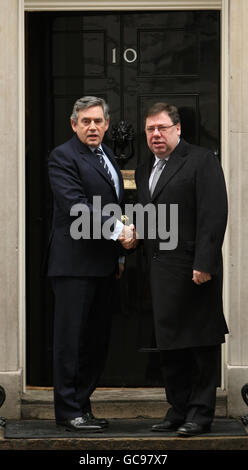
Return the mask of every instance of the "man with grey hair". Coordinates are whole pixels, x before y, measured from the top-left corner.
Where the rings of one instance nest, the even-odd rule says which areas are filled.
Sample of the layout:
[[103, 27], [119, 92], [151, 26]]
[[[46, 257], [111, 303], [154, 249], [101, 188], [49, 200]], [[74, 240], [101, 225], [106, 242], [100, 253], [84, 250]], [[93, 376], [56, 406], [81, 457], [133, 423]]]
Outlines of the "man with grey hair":
[[101, 143], [109, 125], [109, 109], [103, 98], [91, 97], [82, 97], [75, 103], [71, 117], [71, 125], [75, 134], [70, 140], [54, 149], [49, 158], [49, 177], [54, 199], [54, 210], [52, 227], [49, 245], [48, 266], [48, 275], [51, 281], [55, 297], [54, 336], [54, 398], [56, 424], [65, 426], [67, 430], [101, 432], [108, 424], [107, 420], [94, 418], [91, 408], [90, 397], [97, 385], [105, 363], [108, 347], [111, 323], [111, 306], [110, 302], [114, 277], [120, 275], [118, 271], [118, 259], [121, 253], [122, 244], [125, 248], [130, 248], [134, 245], [133, 226], [127, 227], [117, 219], [113, 225], [109, 239], [102, 237], [94, 240], [94, 236], [76, 239], [71, 236], [70, 228], [72, 224], [71, 208], [79, 203], [90, 212], [90, 226], [97, 215], [101, 227], [110, 217], [102, 211], [94, 212], [93, 201], [95, 195], [101, 197], [102, 208], [108, 204], [121, 205], [124, 192], [122, 176], [111, 149]]

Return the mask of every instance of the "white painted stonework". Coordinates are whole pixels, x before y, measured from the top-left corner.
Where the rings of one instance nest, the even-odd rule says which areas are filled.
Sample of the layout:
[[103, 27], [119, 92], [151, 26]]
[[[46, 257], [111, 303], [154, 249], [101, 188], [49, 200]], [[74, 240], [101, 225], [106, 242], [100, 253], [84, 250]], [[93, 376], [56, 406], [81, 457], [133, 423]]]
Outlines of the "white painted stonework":
[[24, 66], [24, 11], [69, 10], [150, 10], [152, 5], [152, 10], [217, 9], [222, 10], [221, 21], [221, 98], [222, 126], [221, 130], [222, 150], [222, 163], [226, 178], [229, 197], [229, 222], [224, 248], [224, 305], [230, 332], [227, 344], [223, 349], [224, 363], [223, 388], [227, 391], [228, 401], [228, 412], [230, 416], [239, 416], [248, 413], [247, 408], [242, 401], [240, 390], [243, 384], [248, 382], [248, 210], [248, 65], [247, 57], [248, 43], [248, 0], [174, 0], [147, 1], [141, 0], [114, 1], [100, 0], [91, 1], [75, 0], [0, 0], [0, 7], [0, 140], [0, 241], [0, 383], [6, 389], [7, 399], [0, 413], [8, 418], [20, 418], [21, 394], [25, 388], [25, 199], [25, 156], [24, 137], [25, 133]]

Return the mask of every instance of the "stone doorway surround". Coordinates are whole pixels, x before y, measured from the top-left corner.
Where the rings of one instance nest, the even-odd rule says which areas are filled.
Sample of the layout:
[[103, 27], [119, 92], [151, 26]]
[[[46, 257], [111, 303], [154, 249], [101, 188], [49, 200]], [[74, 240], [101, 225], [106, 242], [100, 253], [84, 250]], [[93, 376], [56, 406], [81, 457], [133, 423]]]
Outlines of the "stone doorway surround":
[[221, 131], [222, 163], [225, 174], [229, 196], [229, 227], [226, 235], [224, 249], [224, 306], [231, 333], [224, 348], [223, 387], [227, 392], [228, 402], [228, 415], [235, 416], [246, 413], [247, 409], [242, 402], [240, 391], [243, 384], [248, 381], [248, 316], [246, 312], [248, 297], [246, 266], [248, 261], [248, 250], [246, 240], [248, 229], [248, 166], [245, 159], [248, 148], [248, 113], [246, 104], [248, 100], [247, 67], [246, 52], [248, 45], [248, 33], [246, 27], [248, 19], [248, 9], [247, 0], [156, 0], [152, 2], [144, 0], [66, 0], [1, 0], [0, 9], [0, 46], [1, 74], [0, 102], [2, 113], [0, 119], [0, 159], [1, 163], [0, 182], [0, 208], [1, 222], [0, 267], [1, 290], [0, 296], [0, 384], [4, 386], [7, 397], [0, 413], [8, 418], [19, 418], [21, 414], [21, 396], [26, 387], [25, 368], [25, 193], [25, 80], [24, 15], [25, 11], [78, 10], [104, 11], [109, 10], [187, 10], [216, 9], [221, 11], [221, 114], [222, 118]]

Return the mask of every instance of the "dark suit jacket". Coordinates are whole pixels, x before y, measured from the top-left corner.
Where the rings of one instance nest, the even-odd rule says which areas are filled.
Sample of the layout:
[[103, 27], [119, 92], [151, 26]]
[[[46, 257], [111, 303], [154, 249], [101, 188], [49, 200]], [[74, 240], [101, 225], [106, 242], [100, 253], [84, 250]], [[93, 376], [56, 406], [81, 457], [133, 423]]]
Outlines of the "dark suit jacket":
[[[151, 282], [157, 346], [161, 349], [175, 349], [194, 346], [217, 344], [223, 342], [227, 328], [223, 313], [222, 298], [222, 246], [227, 220], [227, 197], [223, 173], [219, 161], [210, 151], [197, 146], [191, 145], [181, 139], [179, 144], [171, 155], [169, 160], [163, 171], [151, 199], [148, 185], [152, 164], [154, 158], [152, 154], [146, 163], [136, 169], [136, 180], [138, 200], [143, 205], [152, 202], [156, 207], [160, 204], [166, 204], [168, 209], [171, 204], [178, 204], [178, 245], [176, 249], [162, 252], [159, 247], [160, 239], [150, 240], [145, 236], [144, 245], [151, 271]], [[212, 280], [198, 287], [192, 280], [192, 269], [212, 273]]]
[[[70, 216], [71, 207], [76, 204], [86, 204], [92, 217], [92, 208], [93, 196], [101, 196], [102, 209], [108, 203], [121, 204], [124, 192], [122, 176], [112, 152], [107, 146], [103, 145], [103, 149], [114, 166], [119, 177], [120, 189], [120, 195], [118, 200], [113, 184], [98, 159], [87, 146], [83, 144], [75, 134], [70, 140], [54, 149], [51, 153], [48, 164], [50, 183], [54, 198], [54, 206], [53, 219], [48, 254], [48, 276], [106, 276], [114, 272], [117, 266], [118, 257], [121, 250], [121, 244], [117, 241], [102, 239], [73, 239], [70, 234], [70, 228], [74, 218]], [[100, 221], [102, 225], [110, 217], [102, 215]]]

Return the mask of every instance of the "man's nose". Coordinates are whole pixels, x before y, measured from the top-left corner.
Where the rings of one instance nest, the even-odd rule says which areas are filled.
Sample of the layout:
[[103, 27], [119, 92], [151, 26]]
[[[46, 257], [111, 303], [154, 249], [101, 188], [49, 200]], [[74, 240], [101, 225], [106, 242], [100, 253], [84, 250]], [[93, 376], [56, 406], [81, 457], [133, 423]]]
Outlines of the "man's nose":
[[95, 121], [93, 120], [91, 120], [90, 125], [91, 130], [92, 128], [96, 128]]
[[153, 131], [153, 135], [160, 135], [160, 132], [156, 126]]

